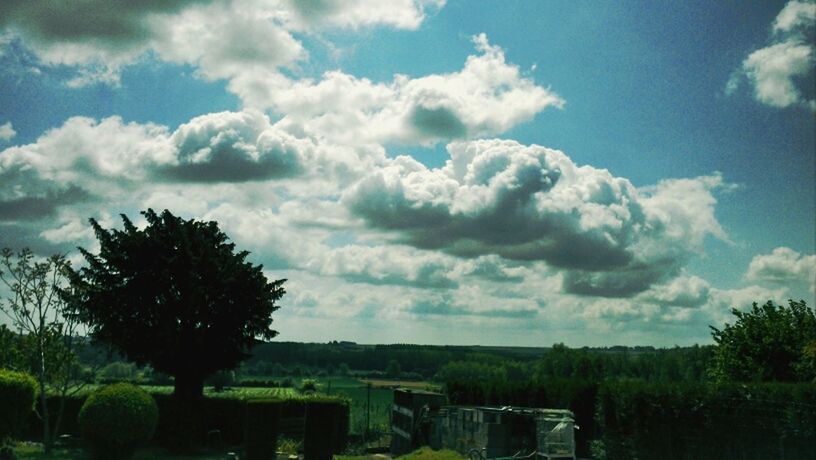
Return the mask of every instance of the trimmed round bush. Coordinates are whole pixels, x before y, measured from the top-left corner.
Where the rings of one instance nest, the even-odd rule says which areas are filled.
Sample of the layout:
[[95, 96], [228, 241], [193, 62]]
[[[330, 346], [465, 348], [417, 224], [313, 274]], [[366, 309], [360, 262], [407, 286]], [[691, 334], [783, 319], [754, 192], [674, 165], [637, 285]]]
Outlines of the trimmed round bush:
[[89, 396], [79, 412], [79, 423], [83, 438], [92, 456], [99, 459], [126, 459], [131, 457], [137, 448], [151, 438], [155, 430], [158, 417], [158, 408], [152, 396], [137, 386], [126, 383], [119, 383], [104, 387]]
[[11, 438], [18, 434], [24, 425], [27, 418], [32, 411], [37, 391], [37, 384], [35, 378], [26, 373], [0, 369], [0, 417], [0, 446], [4, 440]]

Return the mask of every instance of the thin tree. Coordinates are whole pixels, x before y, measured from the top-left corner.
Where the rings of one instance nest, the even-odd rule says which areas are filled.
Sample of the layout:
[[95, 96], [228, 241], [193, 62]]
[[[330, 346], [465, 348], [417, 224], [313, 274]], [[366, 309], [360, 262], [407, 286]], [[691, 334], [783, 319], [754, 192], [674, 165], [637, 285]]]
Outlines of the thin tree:
[[[58, 254], [39, 260], [28, 247], [15, 254], [10, 248], [4, 248], [0, 256], [0, 280], [8, 292], [5, 299], [0, 300], [0, 310], [11, 319], [13, 326], [19, 331], [18, 346], [23, 362], [21, 367], [35, 374], [39, 388], [39, 400], [37, 414], [42, 421], [43, 431], [43, 443], [47, 452], [52, 448], [54, 439], [58, 433], [64, 407], [64, 398], [69, 392], [76, 367], [74, 348], [77, 323], [65, 317], [65, 303], [60, 293], [69, 264], [63, 255]], [[49, 389], [56, 389], [62, 398], [55, 422], [52, 426], [48, 402]]]

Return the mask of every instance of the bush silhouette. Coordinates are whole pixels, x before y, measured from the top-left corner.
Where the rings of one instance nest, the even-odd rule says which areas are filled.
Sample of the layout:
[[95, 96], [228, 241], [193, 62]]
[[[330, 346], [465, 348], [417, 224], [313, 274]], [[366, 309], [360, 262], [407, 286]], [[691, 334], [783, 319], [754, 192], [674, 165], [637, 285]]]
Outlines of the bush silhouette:
[[125, 383], [106, 386], [89, 396], [79, 413], [79, 424], [86, 445], [93, 458], [117, 460], [130, 458], [137, 448], [152, 437], [156, 427], [158, 416], [158, 408], [152, 396], [137, 386]]
[[37, 388], [36, 382], [30, 374], [0, 369], [0, 447], [6, 439], [16, 435], [23, 426], [34, 405]]

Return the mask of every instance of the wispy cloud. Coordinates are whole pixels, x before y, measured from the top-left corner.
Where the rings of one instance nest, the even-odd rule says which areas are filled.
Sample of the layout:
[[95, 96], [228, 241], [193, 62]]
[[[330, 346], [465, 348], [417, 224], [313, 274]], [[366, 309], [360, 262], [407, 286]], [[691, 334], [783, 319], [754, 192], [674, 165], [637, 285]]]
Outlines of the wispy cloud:
[[16, 136], [16, 131], [14, 130], [11, 122], [6, 122], [0, 126], [0, 141], [9, 141]]

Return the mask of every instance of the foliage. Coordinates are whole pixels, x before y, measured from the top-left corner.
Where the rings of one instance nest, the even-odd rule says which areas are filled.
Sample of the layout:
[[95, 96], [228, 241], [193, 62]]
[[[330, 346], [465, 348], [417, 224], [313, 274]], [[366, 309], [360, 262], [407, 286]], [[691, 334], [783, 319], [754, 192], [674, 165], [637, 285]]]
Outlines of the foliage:
[[302, 441], [287, 437], [278, 440], [278, 444], [277, 451], [287, 455], [297, 455], [298, 451], [302, 449]]
[[594, 445], [596, 453], [603, 451], [608, 459], [712, 459], [732, 458], [749, 459], [782, 458], [812, 458], [812, 446], [816, 444], [816, 384], [742, 384], [666, 383], [655, 384], [635, 381], [607, 382], [601, 386], [598, 396], [598, 421], [604, 437]]
[[0, 416], [0, 446], [7, 439], [18, 434], [23, 427], [26, 419], [30, 414], [34, 405], [37, 388], [37, 384], [33, 376], [26, 373], [0, 369]]
[[796, 382], [813, 381], [816, 377], [815, 355], [814, 350], [816, 346], [816, 316], [813, 309], [808, 307], [805, 302], [789, 300], [788, 306], [776, 305], [771, 301], [761, 306], [754, 303], [752, 309], [745, 312], [733, 308], [732, 313], [737, 319], [733, 325], [726, 323], [722, 330], [711, 326], [712, 334], [716, 346], [710, 372], [716, 381], [763, 381]]
[[234, 385], [236, 383], [235, 372], [230, 370], [221, 370], [211, 375], [205, 382], [207, 384], [213, 387], [214, 391], [219, 392], [223, 391], [226, 387]]
[[299, 390], [302, 394], [314, 393], [317, 389], [317, 382], [313, 379], [304, 379], [301, 383]]
[[499, 365], [484, 364], [480, 362], [468, 361], [454, 361], [443, 366], [439, 371], [436, 377], [437, 380], [445, 382], [455, 381], [459, 382], [466, 381], [470, 382], [489, 381], [506, 381], [507, 375], [505, 368]]
[[205, 377], [219, 370], [235, 368], [245, 357], [257, 338], [271, 339], [277, 334], [271, 327], [271, 314], [279, 308], [276, 303], [284, 293], [283, 280], [268, 282], [261, 268], [246, 261], [248, 251], [235, 252], [235, 246], [218, 227], [217, 223], [182, 219], [165, 210], [160, 216], [150, 209], [142, 213], [148, 225], [141, 231], [123, 214], [124, 230], [105, 230], [94, 219], [90, 221], [100, 245], [99, 255], [81, 250], [89, 265], [77, 271], [69, 270], [69, 279], [75, 291], [68, 299], [73, 312], [88, 325], [93, 338], [112, 345], [138, 364], [149, 364], [156, 370], [174, 376], [177, 395], [194, 398], [200, 397]]
[[402, 372], [400, 363], [396, 360], [391, 359], [389, 362], [385, 370], [385, 375], [389, 377], [399, 378]]
[[422, 447], [422, 448], [398, 458], [401, 460], [461, 460], [467, 458], [454, 451], [447, 449], [436, 451], [428, 447]]
[[102, 378], [107, 381], [122, 381], [135, 380], [138, 376], [138, 371], [136, 365], [132, 363], [128, 363], [119, 361], [115, 361], [102, 368], [99, 373]]
[[154, 434], [158, 417], [158, 408], [152, 396], [137, 386], [125, 383], [120, 383], [107, 386], [89, 396], [79, 413], [79, 422], [83, 438], [88, 445], [93, 456], [100, 459], [129, 458], [137, 447], [149, 440]]
[[13, 449], [11, 445], [4, 445], [0, 444], [0, 460], [17, 460], [16, 456]]
[[549, 348], [407, 345], [367, 345], [332, 343], [269, 342], [256, 346], [251, 357], [241, 371], [248, 375], [266, 376], [315, 375], [322, 369], [328, 370], [332, 365], [343, 374], [343, 369], [348, 368], [348, 375], [378, 379], [384, 378], [389, 361], [399, 363], [401, 380], [416, 379], [425, 380], [433, 378], [443, 381], [448, 379], [441, 371], [452, 363], [476, 363], [494, 368], [502, 367], [507, 379], [514, 380], [533, 378], [537, 380], [562, 379], [602, 380], [608, 378], [635, 378], [651, 381], [704, 381], [713, 346], [698, 346], [657, 349], [650, 347], [569, 348], [559, 343]]
[[0, 324], [0, 368], [13, 369], [19, 367], [23, 360], [20, 349], [18, 335], [12, 331], [4, 324]]

